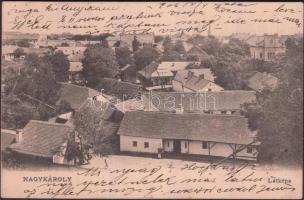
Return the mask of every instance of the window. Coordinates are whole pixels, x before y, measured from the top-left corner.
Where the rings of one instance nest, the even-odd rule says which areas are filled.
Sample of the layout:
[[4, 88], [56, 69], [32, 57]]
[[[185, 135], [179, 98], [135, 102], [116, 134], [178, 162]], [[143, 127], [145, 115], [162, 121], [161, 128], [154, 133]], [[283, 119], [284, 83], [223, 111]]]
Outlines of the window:
[[202, 147], [203, 149], [207, 149], [208, 147], [208, 143], [204, 141], [202, 143]]
[[227, 112], [225, 111], [221, 111], [222, 114], [227, 114]]
[[171, 142], [167, 141], [167, 147], [170, 147], [170, 143]]
[[133, 141], [133, 147], [137, 147], [137, 141]]
[[144, 142], [144, 148], [149, 148], [149, 143], [148, 142]]
[[210, 88], [208, 88], [208, 91], [212, 91], [212, 89]]
[[247, 147], [247, 153], [252, 153], [253, 149], [252, 147]]
[[262, 60], [263, 55], [264, 54], [260, 53], [260, 57]]
[[185, 148], [187, 148], [187, 142], [184, 143]]

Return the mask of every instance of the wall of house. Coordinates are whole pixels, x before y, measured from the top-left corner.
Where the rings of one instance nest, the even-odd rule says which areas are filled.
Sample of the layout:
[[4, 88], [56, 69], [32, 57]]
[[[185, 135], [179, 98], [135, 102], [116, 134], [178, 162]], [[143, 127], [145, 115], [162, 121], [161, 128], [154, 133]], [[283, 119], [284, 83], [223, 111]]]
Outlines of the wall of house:
[[173, 143], [174, 143], [173, 140], [165, 140], [164, 139], [163, 144], [164, 151], [169, 152], [173, 152], [174, 149], [173, 146], [174, 148]]
[[269, 58], [268, 54], [270, 53], [274, 53], [272, 54], [276, 55], [280, 53], [285, 53], [285, 48], [280, 48], [282, 47], [277, 48], [271, 47], [267, 47], [266, 49], [265, 47], [264, 54], [264, 60], [266, 61], [270, 61], [276, 59], [274, 58]]
[[[255, 146], [251, 146], [252, 148], [252, 153], [247, 153], [247, 149], [246, 148], [240, 152], [238, 153], [237, 154], [237, 158], [249, 159], [252, 158], [256, 159], [256, 158], [258, 154], [257, 147]], [[240, 148], [241, 146], [242, 145], [237, 145], [237, 148]]]
[[264, 54], [265, 56], [264, 52], [264, 48], [258, 47], [250, 47], [250, 51], [251, 57], [256, 59], [260, 59], [264, 60]]
[[[197, 155], [209, 155], [209, 152], [208, 148], [203, 150], [202, 145], [202, 141], [181, 141], [181, 153], [185, 153]], [[230, 147], [235, 147], [234, 143], [229, 145], [225, 143], [215, 143], [215, 145], [212, 141], [210, 144], [210, 156], [213, 156], [226, 157], [233, 153], [233, 149]], [[237, 158], [244, 159], [249, 159], [251, 160], [256, 158], [258, 153], [256, 148], [253, 148], [253, 149], [252, 153], [247, 153], [247, 149], [245, 147], [245, 149], [238, 153], [237, 154]], [[237, 145], [237, 149], [241, 147], [241, 145]], [[184, 144], [187, 143], [187, 145]]]
[[[151, 153], [158, 153], [158, 148], [162, 148], [162, 139], [158, 139], [141, 137], [137, 137], [120, 135], [120, 151], [138, 152]], [[149, 147], [147, 148], [144, 147], [144, 142], [148, 142], [149, 143]], [[133, 141], [136, 141], [137, 143], [137, 147], [133, 147]]]

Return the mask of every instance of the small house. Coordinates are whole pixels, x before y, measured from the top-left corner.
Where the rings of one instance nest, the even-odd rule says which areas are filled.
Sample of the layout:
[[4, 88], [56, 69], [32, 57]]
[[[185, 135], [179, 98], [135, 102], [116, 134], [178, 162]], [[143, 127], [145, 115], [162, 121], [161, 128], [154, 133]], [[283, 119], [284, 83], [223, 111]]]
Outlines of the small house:
[[72, 131], [72, 127], [64, 124], [56, 123], [41, 121], [31, 120], [22, 130], [17, 133], [17, 141], [9, 146], [12, 151], [22, 155], [43, 158], [53, 163], [59, 164], [74, 165], [73, 161], [68, 161], [66, 153], [67, 148], [68, 140]]
[[173, 88], [174, 91], [181, 92], [193, 92], [212, 91], [221, 91], [225, 89], [209, 80], [206, 80], [205, 78], [205, 74], [199, 74], [198, 76], [192, 71], [188, 71], [186, 77], [184, 73], [180, 73], [176, 76], [174, 78], [172, 82]]

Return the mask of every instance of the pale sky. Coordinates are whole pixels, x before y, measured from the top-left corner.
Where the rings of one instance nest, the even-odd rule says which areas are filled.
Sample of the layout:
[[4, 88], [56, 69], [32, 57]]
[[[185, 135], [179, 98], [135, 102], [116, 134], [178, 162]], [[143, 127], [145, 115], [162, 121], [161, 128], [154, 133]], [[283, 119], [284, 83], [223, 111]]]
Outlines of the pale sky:
[[[241, 5], [230, 5], [224, 5], [224, 3], [187, 3], [181, 2], [177, 3], [171, 2], [163, 5], [159, 2], [63, 2], [3, 2], [2, 15], [2, 31], [16, 31], [32, 33], [42, 33], [46, 34], [68, 32], [79, 34], [89, 33], [96, 34], [105, 32], [122, 31], [123, 26], [127, 32], [136, 29], [146, 29], [150, 28], [149, 32], [154, 32], [154, 34], [173, 34], [184, 28], [184, 32], [190, 29], [190, 33], [206, 35], [208, 24], [211, 19], [211, 32], [215, 35], [229, 35], [236, 32], [242, 32], [260, 35], [265, 33], [268, 34], [278, 33], [280, 35], [302, 33], [303, 29], [303, 3], [299, 3], [279, 2], [281, 3], [267, 2], [261, 2], [257, 3], [249, 2], [245, 2]], [[234, 20], [239, 23], [227, 23], [227, 20]], [[218, 8], [216, 4], [221, 4]], [[35, 28], [31, 27], [33, 23]], [[15, 28], [19, 25], [19, 29]], [[165, 26], [156, 27], [161, 25]]]

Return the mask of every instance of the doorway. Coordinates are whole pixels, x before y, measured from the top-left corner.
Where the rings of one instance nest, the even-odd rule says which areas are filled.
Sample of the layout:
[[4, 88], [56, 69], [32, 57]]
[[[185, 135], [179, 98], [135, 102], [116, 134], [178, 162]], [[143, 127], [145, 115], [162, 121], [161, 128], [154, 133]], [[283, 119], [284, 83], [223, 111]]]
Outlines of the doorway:
[[180, 140], [174, 140], [173, 145], [173, 152], [175, 153], [179, 153], [177, 154], [181, 153], [181, 144]]

